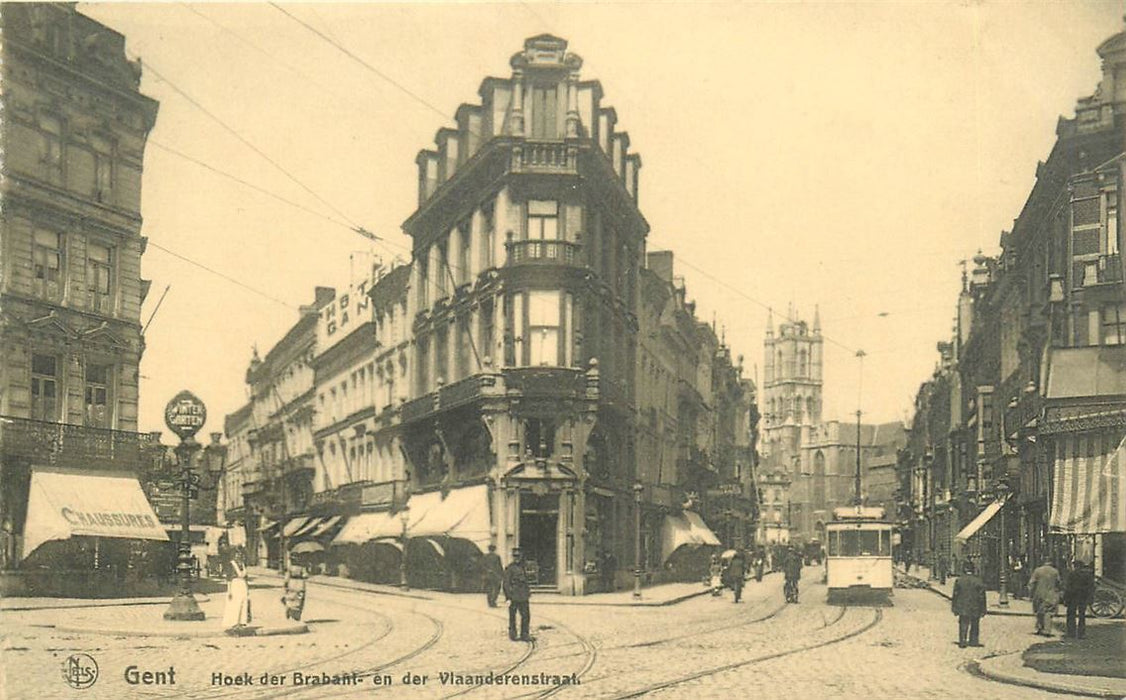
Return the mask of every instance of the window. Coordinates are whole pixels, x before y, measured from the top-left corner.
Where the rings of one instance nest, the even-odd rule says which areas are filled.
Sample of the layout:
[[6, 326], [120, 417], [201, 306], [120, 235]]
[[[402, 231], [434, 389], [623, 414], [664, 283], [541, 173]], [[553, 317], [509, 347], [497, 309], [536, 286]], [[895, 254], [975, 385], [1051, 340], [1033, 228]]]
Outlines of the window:
[[528, 294], [528, 307], [529, 363], [534, 366], [557, 366], [559, 362], [560, 314], [559, 292], [533, 291]]
[[94, 188], [93, 195], [96, 200], [103, 203], [111, 203], [113, 194], [114, 176], [114, 148], [111, 141], [95, 135], [91, 140], [94, 152]]
[[88, 309], [98, 312], [107, 313], [112, 311], [112, 295], [111, 290], [112, 268], [112, 248], [93, 242], [89, 242], [87, 250], [87, 263], [86, 276]]
[[42, 298], [54, 301], [58, 301], [61, 295], [62, 283], [62, 247], [63, 239], [61, 235], [55, 232], [41, 229], [37, 229], [34, 233], [33, 248], [33, 285], [35, 294]]
[[31, 418], [35, 420], [54, 421], [58, 420], [58, 370], [56, 357], [49, 355], [32, 354], [31, 363]]
[[466, 314], [458, 318], [456, 325], [457, 329], [456, 352], [457, 365], [456, 370], [458, 379], [469, 376], [472, 372], [474, 350], [469, 330], [469, 318]]
[[488, 269], [495, 266], [494, 252], [495, 242], [495, 200], [491, 200], [483, 205], [481, 210], [482, 218], [482, 230], [481, 243], [482, 247], [481, 256], [481, 263], [482, 269]]
[[52, 184], [61, 186], [63, 182], [63, 128], [62, 121], [57, 117], [48, 115], [40, 118], [40, 161], [43, 167], [43, 173], [46, 180]]
[[459, 249], [457, 253], [456, 266], [454, 273], [455, 279], [459, 280], [459, 284], [464, 284], [471, 281], [471, 255], [472, 233], [469, 219], [458, 225], [459, 237]]
[[445, 297], [452, 290], [448, 290], [448, 283], [451, 275], [449, 263], [449, 241], [448, 236], [437, 244], [437, 261], [438, 269], [433, 271], [438, 299]]
[[425, 249], [415, 258], [419, 273], [419, 306], [424, 309], [428, 307], [429, 303], [428, 289], [430, 284], [429, 275], [429, 249]]
[[527, 240], [558, 240], [558, 203], [554, 201], [529, 200], [527, 204]]
[[554, 84], [546, 86], [537, 86], [532, 88], [531, 113], [531, 137], [536, 138], [544, 138], [551, 139], [558, 138], [557, 115], [557, 103], [558, 87]]
[[1086, 195], [1071, 202], [1071, 227], [1072, 287], [1076, 288], [1094, 285], [1104, 280], [1106, 260], [1100, 261], [1100, 255], [1106, 254], [1108, 241], [1102, 225], [1102, 206], [1103, 198], [1088, 188], [1077, 188], [1077, 192]]
[[1101, 310], [1102, 322], [1102, 345], [1119, 345], [1126, 344], [1126, 303], [1117, 305], [1104, 305]]
[[495, 330], [494, 305], [491, 299], [482, 303], [480, 309], [480, 321], [481, 325], [480, 338], [481, 345], [479, 349], [485, 358], [492, 358], [493, 354], [495, 338]]
[[435, 356], [435, 377], [436, 381], [449, 382], [448, 361], [449, 357], [448, 346], [448, 336], [449, 334], [447, 324], [443, 323], [436, 331], [435, 336], [434, 348]]
[[555, 434], [555, 427], [552, 421], [544, 419], [529, 419], [524, 422], [525, 432], [525, 453], [540, 458], [550, 457], [553, 453]]
[[109, 406], [110, 382], [112, 366], [104, 364], [87, 364], [85, 375], [85, 425], [90, 427], [107, 428], [111, 427]]
[[425, 338], [418, 339], [418, 367], [417, 371], [418, 375], [418, 383], [419, 393], [427, 393], [429, 390], [429, 340]]

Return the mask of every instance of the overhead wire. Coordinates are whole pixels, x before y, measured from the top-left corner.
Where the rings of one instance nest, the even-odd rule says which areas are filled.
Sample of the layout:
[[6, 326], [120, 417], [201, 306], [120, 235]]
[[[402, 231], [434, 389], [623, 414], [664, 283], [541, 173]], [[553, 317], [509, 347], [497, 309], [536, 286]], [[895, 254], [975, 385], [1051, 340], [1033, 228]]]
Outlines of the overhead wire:
[[299, 308], [289, 303], [217, 270], [203, 263], [199, 262], [154, 242], [150, 239], [147, 245], [158, 249], [174, 257], [206, 271], [240, 287], [281, 305], [293, 310], [299, 310]]

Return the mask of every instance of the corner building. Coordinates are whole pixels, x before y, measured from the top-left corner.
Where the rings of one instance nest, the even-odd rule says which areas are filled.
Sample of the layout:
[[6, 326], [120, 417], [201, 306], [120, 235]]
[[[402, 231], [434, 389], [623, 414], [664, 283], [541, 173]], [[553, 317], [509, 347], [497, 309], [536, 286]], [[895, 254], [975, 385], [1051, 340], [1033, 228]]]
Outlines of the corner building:
[[466, 540], [495, 543], [505, 559], [516, 545], [523, 549], [538, 583], [572, 595], [585, 591], [584, 563], [600, 550], [612, 552], [619, 563], [632, 562], [634, 490], [634, 380], [637, 346], [638, 279], [648, 226], [637, 203], [640, 156], [629, 152], [629, 135], [617, 130], [617, 113], [602, 104], [601, 84], [580, 79], [581, 57], [567, 51], [567, 42], [548, 34], [527, 39], [523, 50], [512, 57], [510, 78], [486, 78], [479, 89], [481, 104], [458, 107], [455, 127], [438, 130], [434, 149], [419, 152], [419, 204], [403, 227], [415, 242], [407, 313], [414, 333], [412, 399], [401, 407], [402, 443], [412, 469], [412, 511], [423, 492], [448, 505], [455, 491], [466, 509], [478, 512], [487, 498], [488, 532], [462, 532]]

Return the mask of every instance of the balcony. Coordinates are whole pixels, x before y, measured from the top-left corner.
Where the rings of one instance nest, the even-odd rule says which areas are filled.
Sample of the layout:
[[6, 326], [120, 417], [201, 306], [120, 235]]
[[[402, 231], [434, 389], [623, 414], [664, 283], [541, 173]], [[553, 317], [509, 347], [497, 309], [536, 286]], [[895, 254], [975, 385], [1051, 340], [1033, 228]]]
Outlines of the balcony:
[[581, 244], [560, 240], [524, 240], [506, 242], [509, 265], [532, 264], [553, 265], [584, 266], [585, 262], [581, 257]]
[[1091, 259], [1076, 259], [1073, 264], [1073, 285], [1076, 289], [1105, 284], [1121, 283], [1123, 279], [1122, 262], [1121, 255], [1116, 254], [1103, 254]]
[[516, 172], [549, 173], [577, 173], [577, 148], [562, 142], [543, 142], [526, 140], [512, 145], [511, 171]]
[[85, 469], [136, 469], [150, 466], [152, 460], [160, 457], [159, 443], [153, 435], [4, 416], [0, 416], [0, 453], [5, 457], [22, 457], [38, 464]]

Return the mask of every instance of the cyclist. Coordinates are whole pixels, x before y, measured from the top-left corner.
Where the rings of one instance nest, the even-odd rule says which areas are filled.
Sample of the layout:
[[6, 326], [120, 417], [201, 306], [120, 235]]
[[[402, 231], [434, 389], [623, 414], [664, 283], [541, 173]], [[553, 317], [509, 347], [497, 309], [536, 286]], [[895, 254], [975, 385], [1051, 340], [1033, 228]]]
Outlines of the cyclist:
[[798, 582], [801, 576], [802, 560], [801, 554], [797, 551], [791, 548], [785, 561], [784, 567], [786, 598], [787, 602], [798, 603]]

